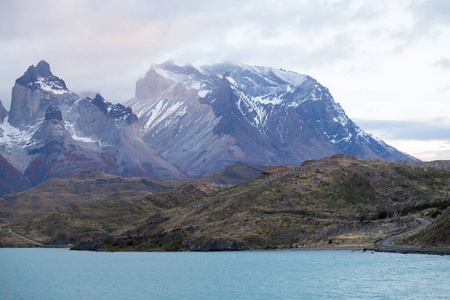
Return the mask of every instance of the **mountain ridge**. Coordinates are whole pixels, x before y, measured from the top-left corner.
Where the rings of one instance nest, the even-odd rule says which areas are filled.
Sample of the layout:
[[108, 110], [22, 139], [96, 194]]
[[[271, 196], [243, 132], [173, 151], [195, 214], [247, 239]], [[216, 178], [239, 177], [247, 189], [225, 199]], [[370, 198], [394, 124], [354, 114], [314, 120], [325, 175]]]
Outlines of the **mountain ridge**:
[[[41, 60], [36, 67], [32, 64], [23, 75], [17, 79], [12, 90], [11, 111], [6, 116], [1, 109], [0, 113], [5, 120], [0, 126], [0, 154], [11, 167], [5, 168], [5, 176], [16, 176], [12, 168], [22, 173], [33, 186], [51, 177], [61, 177], [73, 172], [88, 170], [96, 170], [130, 177], [139, 176], [157, 179], [179, 179], [188, 177], [163, 159], [143, 142], [136, 124], [138, 119], [131, 109], [120, 104], [112, 104], [98, 94], [92, 99], [87, 97], [82, 98], [68, 89], [65, 82], [51, 72], [49, 63]], [[23, 190], [31, 185], [18, 185], [10, 188], [1, 188], [0, 193]], [[6, 180], [12, 183], [18, 180]]]
[[156, 179], [181, 179], [201, 176], [222, 170], [238, 161], [253, 165], [300, 165], [303, 161], [341, 153], [369, 158], [380, 158], [392, 161], [414, 159], [366, 133], [347, 117], [339, 103], [335, 102], [328, 89], [310, 76], [280, 69], [224, 63], [196, 68], [191, 65], [179, 66], [172, 62], [155, 65], [136, 82], [136, 97], [123, 104], [112, 104], [99, 95], [82, 98], [68, 89], [63, 79], [53, 75], [47, 62], [41, 60], [36, 66], [32, 65], [17, 79], [13, 88], [10, 113], [0, 107], [0, 153], [6, 181], [16, 186], [0, 188], [0, 194], [30, 188], [30, 184], [20, 185], [16, 170], [22, 173], [32, 186], [52, 177], [61, 177], [75, 171], [94, 170], [130, 177], [140, 176]]
[[126, 102], [139, 118], [139, 126], [145, 142], [169, 161], [192, 176], [198, 176], [217, 171], [239, 160], [252, 164], [280, 164], [299, 165], [302, 161], [341, 153], [366, 158], [380, 158], [393, 161], [404, 159], [413, 160], [411, 156], [401, 152], [366, 133], [347, 117], [339, 103], [335, 102], [328, 89], [309, 76], [293, 72], [266, 67], [258, 67], [228, 63], [218, 64], [196, 68], [191, 65], [179, 66], [170, 61], [159, 65], [153, 65], [147, 73], [136, 82], [136, 97]]

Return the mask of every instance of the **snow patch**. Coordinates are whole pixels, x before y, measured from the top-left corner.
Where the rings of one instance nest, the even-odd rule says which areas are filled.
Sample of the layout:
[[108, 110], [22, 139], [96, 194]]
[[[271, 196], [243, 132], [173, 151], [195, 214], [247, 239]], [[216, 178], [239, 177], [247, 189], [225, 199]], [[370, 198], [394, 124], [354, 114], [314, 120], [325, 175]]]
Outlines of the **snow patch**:
[[237, 86], [237, 84], [235, 80], [230, 76], [226, 76], [226, 78], [232, 85]]
[[163, 77], [172, 80], [178, 84], [182, 85], [188, 89], [198, 91], [198, 95], [201, 97], [205, 97], [201, 95], [206, 95], [209, 91], [205, 89], [205, 85], [202, 81], [198, 80], [191, 75], [187, 74], [182, 74], [169, 71], [160, 67], [156, 65], [152, 66], [152, 68], [154, 71]]
[[279, 78], [286, 82], [290, 85], [295, 87], [299, 86], [304, 83], [307, 79], [307, 76], [302, 74], [297, 73], [290, 71], [279, 70], [275, 69], [271, 69], [274, 74]]
[[97, 143], [98, 141], [94, 139], [92, 138], [94, 137], [87, 137], [79, 136], [75, 133], [73, 133], [72, 136], [73, 139], [79, 141], [81, 141], [87, 143]]
[[343, 141], [347, 142], [352, 138], [352, 134], [350, 133], [349, 132], [348, 136], [341, 139], [337, 141], [334, 139], [330, 140], [330, 142], [334, 144], [338, 144], [342, 142]]
[[149, 117], [144, 127], [145, 130], [149, 130], [167, 118], [174, 114], [177, 116], [182, 116], [187, 112], [185, 107], [179, 110], [183, 103], [182, 101], [178, 101], [170, 105], [167, 100], [160, 100], [147, 114]]
[[202, 98], [206, 96], [209, 92], [208, 90], [199, 90], [198, 93], [198, 95]]
[[54, 94], [64, 94], [69, 92], [68, 90], [63, 87], [52, 81], [48, 81], [44, 78], [43, 77], [39, 77], [36, 82], [39, 84], [41, 89], [48, 92], [52, 92]]
[[266, 105], [272, 104], [273, 105], [277, 105], [282, 103], [283, 101], [283, 99], [276, 97], [270, 98], [270, 96], [271, 94], [263, 96], [255, 97], [250, 98], [255, 102], [257, 102]]
[[267, 117], [267, 113], [264, 105], [260, 105], [259, 102], [255, 101], [251, 98], [249, 98], [246, 94], [239, 90], [233, 85], [233, 89], [239, 96], [238, 102], [237, 104], [238, 108], [242, 114], [242, 115], [246, 116], [252, 125], [260, 130], [260, 132], [264, 132], [265, 128], [264, 128]]

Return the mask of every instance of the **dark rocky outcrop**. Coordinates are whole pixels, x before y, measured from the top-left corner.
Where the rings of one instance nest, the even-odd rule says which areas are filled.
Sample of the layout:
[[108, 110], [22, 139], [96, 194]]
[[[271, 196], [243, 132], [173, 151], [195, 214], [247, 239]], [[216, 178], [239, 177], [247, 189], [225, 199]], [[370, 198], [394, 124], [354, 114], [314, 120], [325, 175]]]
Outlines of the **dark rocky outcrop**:
[[247, 246], [237, 242], [225, 239], [212, 239], [201, 243], [197, 245], [193, 245], [190, 250], [195, 251], [204, 251], [208, 252], [215, 251], [237, 251], [248, 250]]
[[68, 91], [65, 82], [61, 79], [53, 75], [50, 69], [50, 65], [45, 61], [41, 60], [36, 67], [33, 65], [28, 68], [24, 75], [16, 80], [16, 83], [23, 86], [28, 86], [37, 89], [41, 88], [41, 86], [38, 82], [39, 79], [42, 78], [48, 82], [52, 82], [56, 89]]

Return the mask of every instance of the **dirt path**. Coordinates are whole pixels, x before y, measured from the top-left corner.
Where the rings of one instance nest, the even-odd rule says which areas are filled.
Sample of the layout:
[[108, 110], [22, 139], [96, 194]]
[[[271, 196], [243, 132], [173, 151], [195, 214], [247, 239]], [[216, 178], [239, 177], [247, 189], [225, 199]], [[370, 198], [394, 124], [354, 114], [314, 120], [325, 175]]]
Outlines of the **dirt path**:
[[43, 244], [39, 243], [25, 237], [14, 232], [9, 228], [8, 227], [8, 232], [11, 234], [16, 236], [24, 240], [37, 246], [43, 246]]
[[25, 237], [14, 232], [9, 228], [8, 229], [8, 233], [9, 233], [22, 239], [36, 246], [46, 248], [69, 248], [72, 246], [70, 245], [45, 245], [41, 243], [34, 241]]
[[377, 244], [375, 251], [386, 252], [414, 253], [447, 255], [450, 255], [450, 248], [438, 248], [430, 247], [425, 248], [409, 246], [401, 245], [393, 245], [392, 243], [398, 238], [406, 234], [417, 232], [422, 230], [428, 226], [432, 223], [430, 220], [422, 218], [416, 218], [422, 225], [416, 228], [408, 230], [402, 233], [396, 234], [384, 239]]

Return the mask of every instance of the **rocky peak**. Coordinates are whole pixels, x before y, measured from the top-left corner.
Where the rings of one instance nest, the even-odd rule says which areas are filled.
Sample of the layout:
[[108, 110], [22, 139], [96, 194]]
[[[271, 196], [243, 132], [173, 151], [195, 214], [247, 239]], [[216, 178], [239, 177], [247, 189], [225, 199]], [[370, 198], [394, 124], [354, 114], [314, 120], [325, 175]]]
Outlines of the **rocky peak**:
[[63, 80], [53, 75], [50, 70], [50, 66], [45, 61], [41, 61], [37, 66], [30, 66], [23, 76], [17, 79], [12, 91], [11, 104], [11, 108], [9, 114], [9, 123], [13, 126], [22, 130], [27, 129], [35, 125], [37, 121], [42, 120], [45, 116], [45, 112], [49, 105], [57, 105], [61, 110], [63, 115], [70, 110], [73, 105], [79, 98], [76, 94], [68, 90]]
[[50, 69], [50, 65], [43, 60], [38, 63], [36, 67], [33, 65], [29, 67], [22, 77], [18, 78], [16, 81], [17, 84], [33, 89], [40, 89], [57, 93], [68, 92], [65, 82], [61, 79], [53, 75]]
[[51, 105], [47, 108], [45, 115], [45, 120], [50, 120], [55, 119], [53, 120], [61, 121], [62, 119], [62, 114], [60, 110], [57, 106]]
[[29, 156], [38, 153], [49, 155], [48, 154], [61, 152], [64, 147], [68, 145], [74, 148], [74, 142], [67, 131], [64, 123], [60, 109], [56, 106], [50, 105], [46, 110], [45, 119], [37, 130], [33, 135], [29, 143], [31, 145], [27, 148]]
[[91, 100], [91, 103], [95, 106], [101, 111], [106, 114], [108, 113], [108, 105], [105, 99], [99, 94], [97, 94], [94, 99]]
[[137, 115], [133, 114], [131, 107], [126, 107], [119, 103], [117, 104], [113, 104], [105, 100], [101, 95], [97, 94], [94, 99], [90, 100], [92, 104], [105, 114], [114, 119], [119, 120], [124, 120], [130, 125], [138, 121]]
[[43, 60], [39, 62], [36, 67], [36, 72], [39, 77], [48, 77], [53, 75], [50, 70], [50, 65], [45, 61]]

